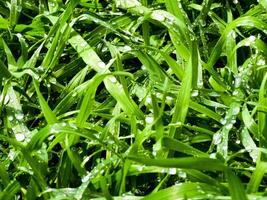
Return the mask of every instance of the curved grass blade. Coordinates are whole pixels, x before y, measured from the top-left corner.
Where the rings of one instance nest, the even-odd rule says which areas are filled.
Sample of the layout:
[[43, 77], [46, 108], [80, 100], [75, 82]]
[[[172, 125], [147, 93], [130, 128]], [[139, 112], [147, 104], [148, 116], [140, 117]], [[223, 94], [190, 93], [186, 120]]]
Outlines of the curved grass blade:
[[[198, 59], [197, 46], [196, 41], [193, 41], [193, 46], [191, 55], [191, 59], [187, 66], [180, 90], [177, 97], [173, 115], [171, 123], [175, 123], [179, 122], [183, 124], [185, 121], [187, 114], [188, 111], [191, 94], [192, 80], [193, 66], [191, 66], [195, 63], [197, 63], [196, 59]], [[169, 136], [171, 137], [175, 137], [176, 127], [171, 127], [169, 131]]]
[[15, 195], [18, 193], [21, 188], [21, 187], [18, 181], [14, 180], [15, 181], [11, 181], [5, 189], [4, 187], [4, 190], [0, 192], [0, 199], [2, 199], [9, 200], [14, 199]]
[[267, 163], [265, 162], [263, 162], [259, 161], [256, 166], [256, 168], [251, 177], [249, 182], [247, 186], [247, 193], [249, 194], [258, 192], [259, 187], [265, 173], [266, 173], [267, 167]]
[[173, 150], [180, 152], [197, 157], [209, 157], [209, 155], [195, 148], [190, 146], [191, 145], [186, 144], [174, 139], [167, 137], [163, 137], [162, 140], [162, 146], [168, 149]]
[[33, 83], [39, 100], [39, 103], [40, 105], [45, 118], [48, 124], [53, 124], [57, 122], [57, 120], [56, 116], [51, 109], [41, 93], [39, 89], [38, 83], [37, 81], [33, 79]]
[[188, 157], [180, 158], [161, 159], [157, 159], [143, 158], [139, 156], [130, 156], [132, 155], [126, 157], [129, 159], [150, 166], [156, 166], [170, 168], [179, 168], [192, 169], [203, 170], [218, 171], [222, 171], [226, 169], [226, 166], [220, 161], [215, 159], [207, 158]]
[[231, 196], [232, 199], [245, 200], [249, 199], [247, 198], [245, 190], [240, 180], [230, 169], [226, 169], [226, 173], [225, 171], [228, 180], [229, 188], [228, 186]]
[[209, 193], [212, 197], [212, 195], [216, 195], [220, 194], [216, 187], [211, 186], [207, 184], [199, 183], [183, 183], [164, 189], [152, 194], [145, 197], [141, 200], [158, 200], [159, 198], [168, 200], [179, 199], [204, 199], [209, 198]]

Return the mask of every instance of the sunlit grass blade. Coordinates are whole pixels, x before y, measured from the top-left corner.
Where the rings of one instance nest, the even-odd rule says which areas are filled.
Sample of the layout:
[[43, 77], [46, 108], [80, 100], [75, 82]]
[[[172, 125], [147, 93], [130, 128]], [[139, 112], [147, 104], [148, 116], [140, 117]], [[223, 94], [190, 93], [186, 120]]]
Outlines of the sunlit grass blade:
[[267, 163], [265, 162], [263, 162], [259, 161], [256, 166], [256, 168], [252, 175], [251, 176], [250, 180], [247, 186], [247, 191], [250, 195], [250, 193], [254, 193], [258, 192], [259, 187], [264, 175], [266, 172], [267, 167]]
[[192, 155], [198, 157], [208, 157], [208, 154], [205, 153], [186, 144], [174, 139], [166, 137], [163, 137], [162, 140], [162, 146], [168, 149], [173, 150], [184, 153], [190, 155]]
[[35, 80], [33, 80], [33, 83], [38, 97], [41, 108], [45, 118], [48, 124], [53, 124], [57, 122], [57, 120], [56, 116], [51, 109], [41, 93], [39, 87], [38, 82]]
[[[196, 63], [198, 63], [194, 60], [198, 59], [196, 44], [196, 41], [193, 41], [193, 45], [194, 44], [192, 49], [191, 58], [190, 62], [189, 62], [184, 75], [180, 90], [179, 91], [176, 101], [176, 103], [173, 117], [171, 122], [174, 123], [181, 122], [179, 123], [184, 123], [185, 121], [189, 106], [189, 103], [191, 94], [193, 66], [192, 65]], [[176, 129], [175, 127], [171, 127], [169, 132], [169, 136], [174, 138]]]

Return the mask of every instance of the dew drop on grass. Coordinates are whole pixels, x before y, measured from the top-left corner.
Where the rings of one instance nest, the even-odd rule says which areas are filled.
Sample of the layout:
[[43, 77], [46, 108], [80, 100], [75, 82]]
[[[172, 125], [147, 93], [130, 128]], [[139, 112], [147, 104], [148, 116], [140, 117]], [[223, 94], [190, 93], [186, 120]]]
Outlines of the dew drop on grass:
[[77, 96], [77, 92], [74, 92], [72, 95], [72, 97], [76, 97]]
[[22, 120], [24, 118], [24, 114], [20, 112], [15, 114], [15, 118], [18, 120]]
[[233, 124], [231, 123], [228, 124], [224, 127], [229, 130], [233, 127]]
[[216, 92], [212, 91], [214, 92], [210, 92], [209, 95], [209, 96], [214, 97], [219, 97], [220, 95]]
[[257, 65], [261, 66], [266, 64], [264, 63], [266, 63], [264, 59], [260, 59], [257, 61]]
[[235, 88], [236, 88], [240, 87], [242, 79], [240, 75], [235, 77], [235, 83], [234, 81]]
[[240, 111], [240, 108], [238, 107], [234, 107], [232, 113], [233, 115], [237, 115]]
[[56, 77], [55, 79], [54, 77], [49, 79], [50, 83], [55, 84], [57, 83]]
[[254, 36], [250, 36], [248, 39], [250, 43], [254, 43], [256, 39], [256, 37]]
[[52, 135], [48, 137], [48, 140], [51, 141], [56, 137], [53, 135]]
[[197, 87], [200, 88], [202, 88], [204, 84], [203, 81], [198, 81], [197, 83]]
[[169, 171], [170, 176], [171, 175], [175, 175], [177, 171], [176, 168], [170, 168]]
[[199, 91], [197, 90], [193, 90], [191, 94], [192, 97], [197, 97], [199, 95]]
[[117, 80], [114, 76], [110, 76], [108, 79], [113, 83], [116, 83], [117, 81]]
[[76, 125], [73, 123], [69, 123], [70, 127], [74, 129], [78, 129]]
[[8, 118], [9, 121], [13, 121], [14, 118], [13, 115], [9, 115]]
[[163, 168], [161, 171], [161, 173], [166, 173], [167, 171], [167, 169]]
[[187, 177], [187, 176], [186, 172], [182, 171], [179, 171], [178, 174], [178, 176], [184, 179]]
[[152, 116], [147, 116], [145, 119], [146, 123], [150, 124], [153, 123], [154, 119]]
[[222, 137], [220, 133], [215, 133], [213, 136], [213, 140], [215, 145], [217, 145], [221, 143], [222, 139]]
[[137, 169], [139, 172], [143, 171], [144, 167], [143, 165], [139, 166], [138, 165]]
[[80, 180], [84, 183], [87, 182], [90, 178], [91, 177], [91, 173], [86, 174], [88, 175], [82, 176], [84, 177]]
[[123, 47], [124, 52], [125, 51], [131, 51], [132, 49], [130, 46], [126, 45]]
[[16, 135], [15, 133], [16, 140], [20, 142], [24, 141], [25, 139], [25, 135], [21, 133], [17, 133]]
[[237, 96], [239, 94], [238, 90], [234, 90], [233, 93], [234, 96]]
[[11, 161], [15, 161], [14, 160], [16, 156], [16, 152], [15, 151], [11, 149], [8, 155], [8, 157]]
[[158, 21], [164, 21], [165, 20], [165, 16], [164, 15], [159, 13], [153, 12], [152, 14], [152, 18]]
[[145, 104], [151, 104], [152, 100], [150, 97], [147, 97], [145, 102], [147, 103]]
[[232, 124], [235, 124], [236, 122], [235, 118], [234, 120], [233, 118], [231, 121]]
[[240, 144], [240, 140], [236, 140], [236, 144]]
[[226, 124], [227, 120], [223, 118], [220, 120], [220, 122], [223, 126], [224, 125]]
[[99, 68], [104, 69], [106, 68], [106, 66], [104, 62], [100, 61], [98, 64], [98, 66]]
[[216, 159], [216, 153], [211, 153], [209, 156], [209, 158], [214, 159]]
[[59, 133], [59, 131], [54, 128], [51, 128], [51, 133]]

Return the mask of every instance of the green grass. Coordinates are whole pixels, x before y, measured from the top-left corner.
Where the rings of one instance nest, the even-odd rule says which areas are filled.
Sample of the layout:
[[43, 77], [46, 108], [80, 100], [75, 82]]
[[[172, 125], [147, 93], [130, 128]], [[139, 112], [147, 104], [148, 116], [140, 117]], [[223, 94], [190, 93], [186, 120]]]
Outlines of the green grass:
[[181, 0], [46, 0], [0, 0], [0, 187], [0, 199], [48, 199], [52, 200], [75, 199], [143, 199], [147, 200], [160, 199], [222, 199], [245, 200], [267, 199], [266, 177], [267, 157], [267, 64], [267, 0], [238, 1]]

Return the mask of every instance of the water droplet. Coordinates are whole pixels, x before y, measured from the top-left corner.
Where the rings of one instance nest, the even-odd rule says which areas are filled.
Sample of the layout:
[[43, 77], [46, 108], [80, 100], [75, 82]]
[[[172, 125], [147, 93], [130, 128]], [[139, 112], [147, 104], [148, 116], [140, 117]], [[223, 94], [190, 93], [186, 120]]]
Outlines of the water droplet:
[[261, 65], [259, 66], [265, 65], [265, 63], [266, 63], [264, 59], [260, 59], [257, 61], [257, 65]]
[[53, 77], [49, 79], [50, 83], [54, 84], [58, 83], [57, 82], [56, 78]]
[[49, 6], [54, 7], [56, 6], [54, 2], [49, 2]]
[[14, 160], [16, 156], [16, 152], [14, 150], [10, 150], [9, 155], [8, 153], [8, 157], [11, 161], [15, 161]]
[[167, 169], [163, 168], [161, 171], [161, 173], [167, 173], [168, 172]]
[[17, 141], [21, 142], [24, 141], [25, 137], [25, 135], [21, 133], [17, 133], [15, 136]]
[[236, 140], [236, 144], [240, 144], [240, 140]]
[[232, 37], [233, 38], [235, 39], [236, 37], [236, 32], [235, 31], [231, 31], [230, 34]]
[[179, 171], [178, 174], [178, 176], [185, 179], [187, 176], [186, 172], [182, 171]]
[[129, 46], [127, 45], [123, 47], [124, 51], [129, 51], [133, 49]]
[[233, 0], [234, 5], [235, 4], [238, 4], [238, 0]]
[[147, 116], [145, 119], [146, 123], [150, 124], [153, 123], [154, 119], [153, 116]]
[[242, 79], [240, 75], [239, 75], [235, 77], [235, 83], [234, 81], [235, 88], [236, 88], [240, 87]]
[[155, 12], [153, 12], [151, 16], [154, 20], [160, 21], [164, 21], [165, 20], [165, 16], [163, 14]]
[[69, 123], [70, 127], [74, 129], [78, 129], [76, 125], [73, 123]]
[[76, 97], [77, 96], [77, 92], [73, 92], [72, 97]]
[[83, 176], [83, 178], [81, 180], [83, 183], [88, 181], [90, 179], [91, 175], [91, 173], [87, 173], [87, 175]]
[[236, 96], [239, 94], [238, 90], [234, 90], [233, 95]]
[[141, 172], [141, 170], [142, 172], [144, 168], [143, 164], [142, 166], [138, 166], [137, 169], [137, 170]]
[[62, 122], [61, 125], [63, 127], [65, 127], [67, 124], [64, 122]]
[[151, 97], [147, 97], [145, 103], [147, 104], [151, 104], [152, 102], [152, 101]]
[[197, 87], [200, 88], [202, 88], [204, 84], [203, 81], [198, 81], [197, 83]]
[[221, 143], [222, 139], [222, 137], [220, 133], [215, 133], [213, 136], [213, 141], [215, 145], [217, 145]]
[[163, 95], [161, 93], [157, 92], [156, 95], [157, 98], [162, 99]]
[[53, 126], [51, 129], [51, 133], [59, 133], [58, 129], [57, 131]]
[[175, 175], [176, 173], [176, 168], [170, 168], [169, 171], [170, 176], [171, 175]]
[[226, 124], [227, 120], [223, 118], [220, 120], [220, 122], [223, 126], [224, 125]]
[[106, 68], [106, 64], [104, 62], [100, 61], [98, 64], [98, 67], [104, 69]]
[[114, 76], [110, 76], [108, 79], [113, 83], [116, 83], [117, 81], [117, 80]]
[[56, 137], [53, 135], [52, 135], [48, 137], [48, 140], [51, 141]]
[[254, 36], [250, 36], [248, 39], [250, 43], [254, 43], [256, 39], [256, 37]]
[[12, 121], [14, 119], [13, 115], [9, 115], [8, 118], [9, 121]]
[[208, 94], [212, 97], [219, 97], [220, 95], [216, 92], [211, 92]]
[[15, 118], [18, 120], [22, 120], [24, 118], [24, 114], [20, 112], [15, 114]]
[[236, 122], [235, 118], [234, 120], [233, 118], [231, 121], [232, 124], [235, 124]]
[[226, 129], [230, 130], [233, 126], [233, 125], [234, 124], [230, 123], [225, 126], [226, 128]]
[[209, 158], [214, 159], [216, 159], [216, 153], [211, 153], [209, 156]]
[[199, 91], [197, 90], [193, 90], [191, 93], [192, 98], [193, 97], [197, 97], [199, 95]]
[[238, 107], [234, 107], [232, 111], [233, 116], [234, 115], [236, 115], [240, 112], [240, 108]]

